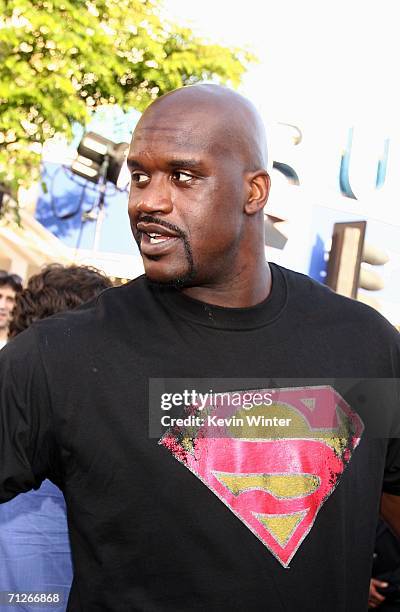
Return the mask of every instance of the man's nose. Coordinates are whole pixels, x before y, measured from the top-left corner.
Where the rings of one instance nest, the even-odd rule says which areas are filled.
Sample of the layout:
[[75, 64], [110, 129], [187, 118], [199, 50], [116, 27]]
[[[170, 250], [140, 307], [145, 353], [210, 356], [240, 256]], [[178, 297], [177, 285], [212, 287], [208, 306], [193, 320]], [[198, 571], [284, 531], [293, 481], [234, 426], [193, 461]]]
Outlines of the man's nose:
[[171, 195], [171, 191], [167, 181], [162, 179], [152, 179], [151, 183], [141, 192], [137, 193], [133, 205], [137, 213], [154, 214], [158, 213], [169, 214], [173, 209], [173, 201]]

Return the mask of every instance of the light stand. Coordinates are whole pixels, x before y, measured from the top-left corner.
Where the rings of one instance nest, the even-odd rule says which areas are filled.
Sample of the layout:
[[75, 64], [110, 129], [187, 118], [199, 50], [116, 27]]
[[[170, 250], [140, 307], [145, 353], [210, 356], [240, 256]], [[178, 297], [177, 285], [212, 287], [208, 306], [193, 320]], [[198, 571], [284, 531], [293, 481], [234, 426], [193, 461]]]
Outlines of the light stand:
[[101, 235], [101, 231], [104, 220], [105, 214], [105, 196], [107, 180], [107, 174], [110, 162], [108, 153], [106, 154], [103, 162], [100, 169], [99, 174], [99, 196], [97, 204], [98, 212], [96, 220], [95, 236], [94, 238], [93, 251], [95, 254], [98, 250]]
[[99, 195], [97, 202], [90, 211], [82, 214], [82, 223], [88, 220], [96, 220], [95, 236], [93, 246], [93, 253], [97, 252], [99, 248], [102, 227], [105, 215], [105, 201], [107, 181], [117, 186], [118, 179], [121, 169], [126, 157], [127, 150], [129, 146], [127, 143], [116, 143], [100, 135], [93, 132], [86, 132], [82, 138], [77, 150], [77, 155], [71, 166], [71, 171], [81, 177], [98, 185]]

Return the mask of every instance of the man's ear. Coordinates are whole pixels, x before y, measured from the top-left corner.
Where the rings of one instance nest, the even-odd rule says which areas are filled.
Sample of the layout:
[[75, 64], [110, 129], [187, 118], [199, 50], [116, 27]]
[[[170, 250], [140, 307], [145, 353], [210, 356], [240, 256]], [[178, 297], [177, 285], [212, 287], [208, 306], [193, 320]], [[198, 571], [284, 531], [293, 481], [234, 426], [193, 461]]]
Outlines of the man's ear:
[[270, 182], [270, 177], [265, 170], [260, 170], [250, 174], [248, 176], [249, 195], [244, 207], [244, 211], [249, 215], [253, 215], [262, 209], [266, 203], [269, 195], [271, 180]]

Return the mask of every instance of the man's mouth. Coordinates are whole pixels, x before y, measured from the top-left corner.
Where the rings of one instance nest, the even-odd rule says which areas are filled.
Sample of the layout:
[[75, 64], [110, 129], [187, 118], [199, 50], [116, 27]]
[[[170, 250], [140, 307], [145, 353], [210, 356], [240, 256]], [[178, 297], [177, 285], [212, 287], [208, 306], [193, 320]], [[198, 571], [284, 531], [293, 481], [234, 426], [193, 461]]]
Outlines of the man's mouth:
[[144, 234], [150, 238], [150, 244], [157, 244], [161, 242], [164, 242], [170, 239], [172, 237], [168, 236], [154, 233], [150, 233], [148, 234], [146, 233]]
[[137, 229], [141, 235], [140, 246], [141, 250], [144, 255], [157, 255], [160, 251], [160, 254], [173, 243], [178, 241], [181, 237], [178, 233], [173, 230], [157, 224], [153, 223], [139, 222], [137, 225]]

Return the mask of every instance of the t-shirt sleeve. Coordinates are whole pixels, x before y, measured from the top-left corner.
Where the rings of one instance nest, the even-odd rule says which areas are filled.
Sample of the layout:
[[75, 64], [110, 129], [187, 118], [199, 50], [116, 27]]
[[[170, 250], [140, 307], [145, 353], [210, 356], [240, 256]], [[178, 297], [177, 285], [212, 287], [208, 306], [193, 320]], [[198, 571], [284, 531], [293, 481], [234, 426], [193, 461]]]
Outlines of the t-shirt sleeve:
[[50, 452], [50, 409], [47, 383], [34, 329], [29, 329], [12, 340], [0, 352], [0, 503], [10, 500], [18, 494], [40, 486], [42, 482], [47, 476]]
[[387, 447], [385, 467], [383, 482], [383, 491], [393, 495], [400, 495], [400, 373], [400, 336], [396, 330], [394, 335], [394, 339], [392, 351], [392, 363], [393, 371], [397, 376], [391, 380], [391, 415], [392, 425], [390, 433], [390, 437]]
[[393, 495], [400, 495], [400, 438], [391, 438], [388, 443], [383, 483], [383, 491]]

